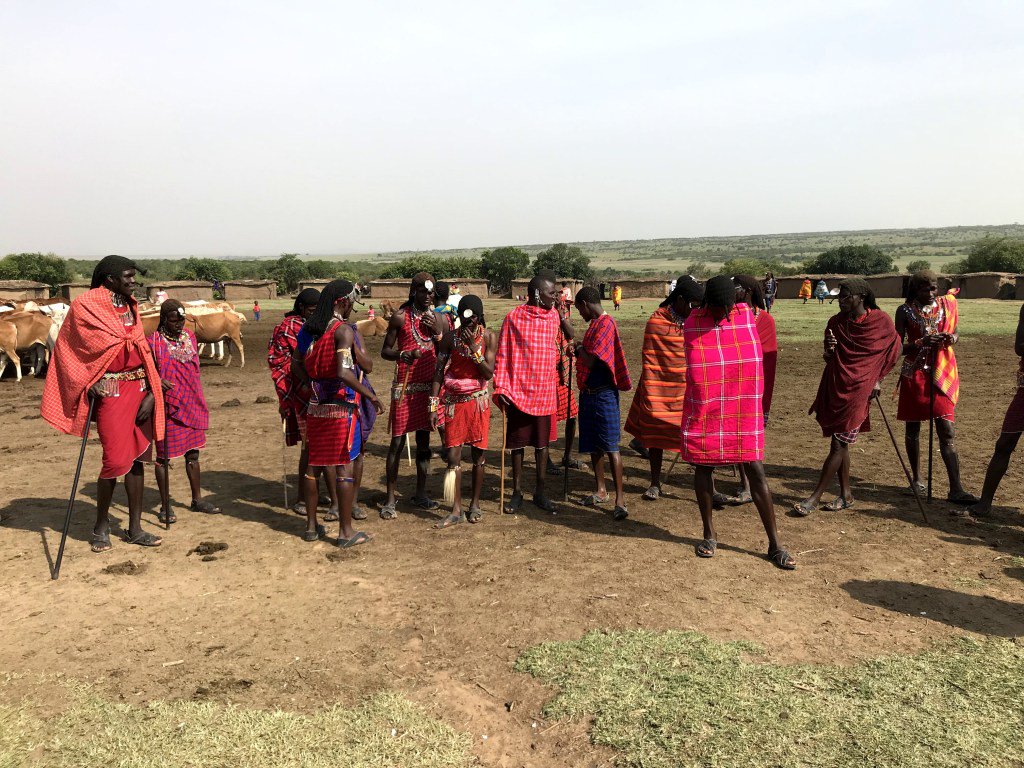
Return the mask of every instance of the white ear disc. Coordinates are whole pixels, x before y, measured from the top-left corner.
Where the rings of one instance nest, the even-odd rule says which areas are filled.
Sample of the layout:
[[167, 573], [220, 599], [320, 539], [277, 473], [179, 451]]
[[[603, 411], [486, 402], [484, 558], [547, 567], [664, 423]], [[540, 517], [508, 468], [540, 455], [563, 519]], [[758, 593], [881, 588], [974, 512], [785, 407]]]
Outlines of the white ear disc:
[[472, 310], [468, 308], [463, 311], [463, 317], [467, 318], [467, 319], [471, 317], [472, 315]]
[[433, 290], [434, 289], [434, 285], [432, 281], [428, 280], [424, 282], [424, 287], [428, 292]]
[[180, 318], [185, 316], [185, 312], [184, 308], [179, 307], [176, 311]]

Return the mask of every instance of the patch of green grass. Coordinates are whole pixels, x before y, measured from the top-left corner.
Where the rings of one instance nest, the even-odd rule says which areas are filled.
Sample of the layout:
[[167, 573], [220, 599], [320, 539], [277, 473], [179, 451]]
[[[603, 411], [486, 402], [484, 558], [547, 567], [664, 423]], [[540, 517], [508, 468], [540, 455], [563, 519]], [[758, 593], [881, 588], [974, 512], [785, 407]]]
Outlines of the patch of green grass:
[[431, 717], [399, 695], [387, 693], [371, 697], [353, 709], [334, 707], [310, 716], [288, 712], [253, 710], [214, 702], [158, 701], [143, 707], [106, 700], [86, 686], [72, 686], [71, 703], [60, 716], [43, 723], [30, 715], [25, 707], [0, 706], [0, 768], [25, 764], [30, 750], [41, 748], [42, 764], [80, 768], [130, 768], [236, 766], [248, 768], [316, 767], [377, 768], [385, 767], [460, 768], [471, 764], [470, 739]]
[[1024, 648], [1006, 640], [957, 640], [920, 655], [895, 655], [846, 667], [823, 665], [777, 665], [750, 661], [757, 649], [745, 643], [718, 643], [698, 633], [633, 631], [618, 633], [591, 632], [578, 641], [540, 645], [523, 652], [515, 667], [561, 689], [544, 711], [552, 718], [592, 718], [591, 740], [621, 751], [621, 765], [649, 768], [678, 768], [682, 766], [727, 766], [737, 768], [793, 766], [942, 768], [977, 764], [997, 768], [1021, 765], [1024, 724]]

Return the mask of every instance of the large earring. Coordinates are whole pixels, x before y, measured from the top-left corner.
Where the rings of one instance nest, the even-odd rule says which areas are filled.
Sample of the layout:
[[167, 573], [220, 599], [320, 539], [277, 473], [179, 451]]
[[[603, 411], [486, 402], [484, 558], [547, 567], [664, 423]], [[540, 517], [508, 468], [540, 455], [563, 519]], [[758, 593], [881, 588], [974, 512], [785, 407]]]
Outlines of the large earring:
[[539, 304], [539, 290], [534, 289], [533, 296], [535, 302]]

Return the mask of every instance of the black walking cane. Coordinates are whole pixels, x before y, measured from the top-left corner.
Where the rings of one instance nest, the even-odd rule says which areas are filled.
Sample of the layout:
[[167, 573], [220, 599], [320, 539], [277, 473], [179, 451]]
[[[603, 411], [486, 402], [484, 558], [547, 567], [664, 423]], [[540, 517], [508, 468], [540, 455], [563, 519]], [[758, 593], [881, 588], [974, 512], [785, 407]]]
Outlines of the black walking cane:
[[933, 451], [934, 429], [935, 383], [935, 366], [937, 362], [937, 349], [933, 346], [929, 352], [929, 401], [930, 405], [929, 418], [928, 467], [927, 500], [931, 503], [933, 496]]
[[65, 519], [58, 551], [51, 577], [52, 581], [58, 579], [63, 555], [71, 521], [86, 446], [90, 431], [91, 423], [94, 411], [95, 400], [92, 396], [88, 396], [89, 403], [87, 419], [81, 445], [70, 497]]
[[[568, 351], [568, 360], [567, 395], [567, 426], [570, 419], [573, 418], [571, 414], [573, 402], [572, 384], [573, 372], [573, 361], [574, 355], [571, 346]], [[563, 501], [568, 501], [569, 497], [569, 482], [570, 466], [571, 462], [565, 462], [563, 468]], [[566, 444], [566, 454], [568, 455], [570, 446]], [[566, 430], [566, 439], [568, 442], [568, 430]]]
[[913, 480], [912, 476], [909, 469], [900, 452], [896, 439], [880, 400], [877, 396], [873, 395], [872, 398], [877, 402], [887, 430], [902, 467], [913, 492], [913, 494], [926, 524], [930, 525], [916, 485]]

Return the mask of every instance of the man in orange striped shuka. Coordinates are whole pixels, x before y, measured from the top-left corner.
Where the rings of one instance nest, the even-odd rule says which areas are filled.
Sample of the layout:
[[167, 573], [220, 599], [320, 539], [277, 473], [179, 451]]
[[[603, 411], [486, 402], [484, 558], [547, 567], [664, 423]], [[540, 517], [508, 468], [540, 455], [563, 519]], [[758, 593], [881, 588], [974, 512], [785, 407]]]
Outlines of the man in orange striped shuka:
[[650, 467], [650, 486], [641, 497], [647, 500], [656, 500], [660, 497], [663, 455], [665, 450], [678, 453], [680, 449], [679, 434], [686, 386], [685, 379], [686, 366], [684, 348], [683, 326], [692, 309], [698, 307], [704, 296], [704, 289], [695, 279], [687, 275], [679, 278], [672, 292], [648, 320], [645, 330], [642, 355], [643, 367], [624, 429], [647, 451]]
[[[957, 290], [937, 298], [937, 277], [932, 271], [920, 271], [910, 277], [906, 302], [896, 310], [895, 327], [903, 342], [904, 361], [898, 384], [899, 397], [897, 419], [906, 423], [905, 443], [915, 484], [919, 493], [924, 493], [926, 487], [920, 481], [920, 423], [934, 417], [941, 455], [949, 478], [948, 500], [958, 505], [971, 505], [979, 500], [964, 489], [961, 481], [959, 458], [955, 443], [954, 411], [959, 395], [959, 376], [953, 345], [957, 342], [958, 315]], [[966, 516], [966, 511], [956, 510], [953, 515]]]

